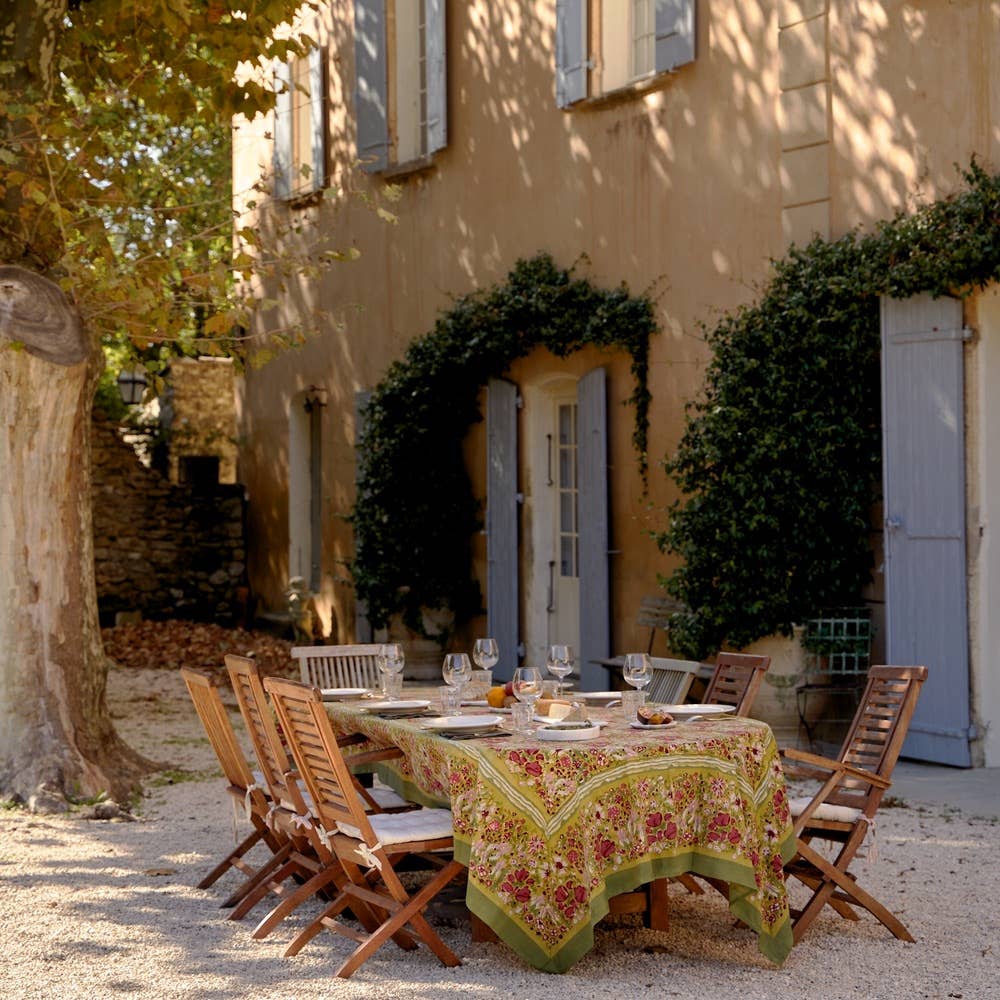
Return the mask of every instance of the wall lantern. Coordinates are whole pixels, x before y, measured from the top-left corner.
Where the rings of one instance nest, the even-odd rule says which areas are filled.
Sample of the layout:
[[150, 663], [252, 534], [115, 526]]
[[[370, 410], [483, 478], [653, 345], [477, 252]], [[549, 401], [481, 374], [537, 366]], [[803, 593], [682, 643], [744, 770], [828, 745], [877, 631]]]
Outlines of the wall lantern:
[[121, 370], [117, 380], [118, 387], [123, 401], [126, 405], [134, 405], [141, 402], [148, 383], [144, 369], [140, 368]]

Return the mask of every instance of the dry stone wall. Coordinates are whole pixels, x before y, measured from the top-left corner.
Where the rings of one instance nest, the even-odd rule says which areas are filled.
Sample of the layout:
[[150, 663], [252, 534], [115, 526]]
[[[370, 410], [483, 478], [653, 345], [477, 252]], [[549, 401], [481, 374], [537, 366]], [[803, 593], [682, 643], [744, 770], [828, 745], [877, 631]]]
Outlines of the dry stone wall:
[[199, 488], [172, 484], [158, 472], [142, 465], [132, 448], [120, 439], [117, 425], [98, 413], [94, 419], [92, 437], [93, 481], [92, 489], [96, 580], [102, 624], [112, 624], [117, 612], [139, 611], [146, 618], [184, 618], [202, 620], [232, 620], [242, 611], [237, 592], [245, 580], [244, 490], [238, 483]]

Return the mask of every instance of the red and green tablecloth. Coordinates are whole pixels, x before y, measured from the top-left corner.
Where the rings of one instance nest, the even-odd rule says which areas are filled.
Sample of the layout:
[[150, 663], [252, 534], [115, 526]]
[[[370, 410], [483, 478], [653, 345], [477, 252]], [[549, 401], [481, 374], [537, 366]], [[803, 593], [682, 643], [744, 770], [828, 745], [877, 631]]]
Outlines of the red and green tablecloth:
[[728, 881], [731, 912], [757, 932], [760, 952], [779, 965], [793, 947], [783, 868], [794, 847], [784, 779], [773, 734], [766, 724], [750, 719], [728, 718], [687, 723], [661, 730], [634, 730], [614, 718], [596, 740], [552, 744], [527, 735], [495, 740], [451, 741], [421, 729], [419, 720], [388, 720], [365, 714], [355, 706], [332, 703], [328, 712], [339, 732], [362, 732], [377, 744], [400, 746], [406, 758], [379, 766], [380, 776], [400, 793], [423, 804], [448, 806], [454, 814], [455, 857], [469, 867], [467, 906], [528, 962], [543, 971], [564, 972], [593, 946], [593, 926], [608, 912], [608, 899], [658, 878], [690, 872]]

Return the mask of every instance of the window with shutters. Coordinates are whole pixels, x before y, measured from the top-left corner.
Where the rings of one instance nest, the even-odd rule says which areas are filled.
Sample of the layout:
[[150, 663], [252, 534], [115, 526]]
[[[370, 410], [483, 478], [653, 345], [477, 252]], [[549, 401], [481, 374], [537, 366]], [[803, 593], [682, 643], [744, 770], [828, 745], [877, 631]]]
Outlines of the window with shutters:
[[314, 48], [305, 56], [292, 58], [288, 63], [280, 64], [275, 71], [274, 186], [275, 197], [285, 200], [295, 200], [320, 190], [327, 184], [326, 150], [326, 93], [323, 48]]
[[596, 98], [657, 82], [658, 77], [695, 60], [695, 0], [557, 0], [557, 35], [556, 40], [557, 104], [565, 108], [589, 98]]
[[355, 0], [355, 97], [358, 161], [362, 169], [372, 173], [425, 164], [428, 158], [447, 144], [446, 114], [445, 0]]

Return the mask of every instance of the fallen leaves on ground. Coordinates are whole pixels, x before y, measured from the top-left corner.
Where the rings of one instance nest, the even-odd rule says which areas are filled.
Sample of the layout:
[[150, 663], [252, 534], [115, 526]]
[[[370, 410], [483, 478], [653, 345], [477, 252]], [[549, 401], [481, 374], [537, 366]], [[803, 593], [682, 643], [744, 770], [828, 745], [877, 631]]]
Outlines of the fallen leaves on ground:
[[265, 675], [298, 676], [298, 667], [291, 658], [290, 651], [293, 643], [264, 632], [249, 631], [243, 628], [176, 620], [131, 623], [103, 629], [102, 637], [106, 654], [122, 668], [134, 668], [175, 670], [183, 666], [216, 673], [224, 671], [224, 656], [228, 653], [253, 656]]

